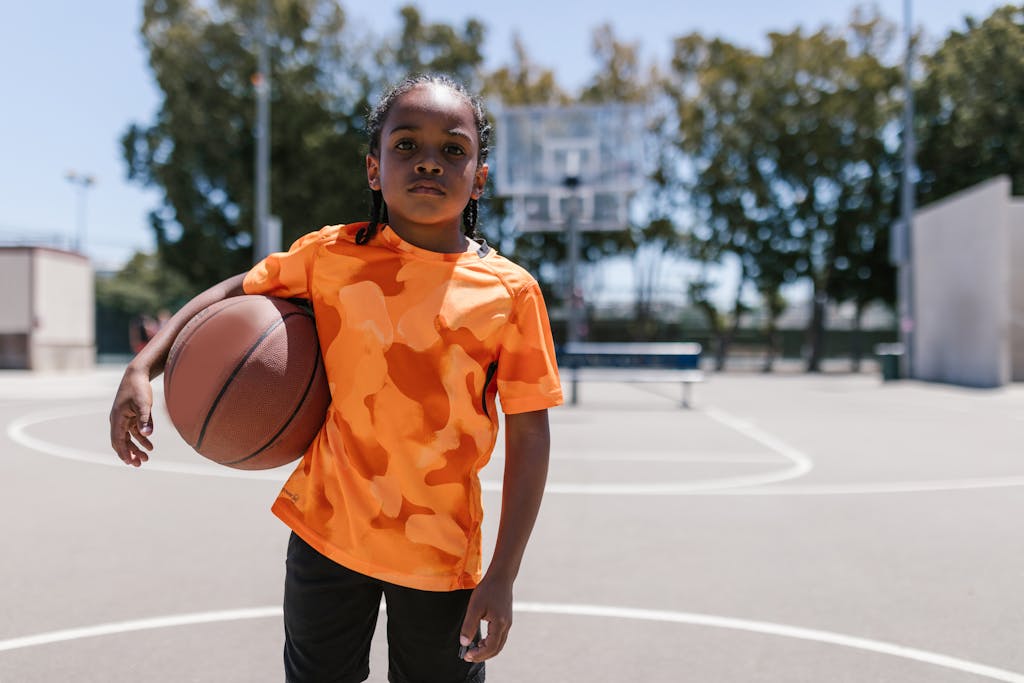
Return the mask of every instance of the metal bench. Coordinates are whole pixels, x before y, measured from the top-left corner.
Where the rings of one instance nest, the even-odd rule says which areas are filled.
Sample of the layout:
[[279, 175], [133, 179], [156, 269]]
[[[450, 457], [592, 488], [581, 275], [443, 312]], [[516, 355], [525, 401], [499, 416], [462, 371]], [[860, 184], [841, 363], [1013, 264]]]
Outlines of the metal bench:
[[700, 368], [701, 345], [697, 343], [667, 342], [632, 343], [571, 342], [557, 349], [559, 364], [564, 368], [571, 387], [570, 399], [573, 406], [578, 403], [578, 384], [582, 381], [589, 381], [681, 383], [683, 390], [681, 405], [690, 408], [693, 384], [704, 380], [704, 375]]

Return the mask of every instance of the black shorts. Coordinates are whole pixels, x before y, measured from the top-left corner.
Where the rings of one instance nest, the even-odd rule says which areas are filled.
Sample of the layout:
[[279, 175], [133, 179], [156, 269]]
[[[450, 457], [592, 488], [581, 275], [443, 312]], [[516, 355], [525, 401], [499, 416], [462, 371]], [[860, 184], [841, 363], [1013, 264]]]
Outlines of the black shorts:
[[388, 680], [392, 683], [483, 683], [485, 674], [484, 664], [466, 662], [459, 657], [461, 627], [472, 590], [436, 592], [418, 590], [387, 583], [347, 569], [322, 555], [293, 533], [288, 543], [284, 603], [285, 648], [283, 660], [288, 683], [357, 683], [368, 679], [370, 645], [377, 621], [381, 596], [386, 599], [389, 661]]

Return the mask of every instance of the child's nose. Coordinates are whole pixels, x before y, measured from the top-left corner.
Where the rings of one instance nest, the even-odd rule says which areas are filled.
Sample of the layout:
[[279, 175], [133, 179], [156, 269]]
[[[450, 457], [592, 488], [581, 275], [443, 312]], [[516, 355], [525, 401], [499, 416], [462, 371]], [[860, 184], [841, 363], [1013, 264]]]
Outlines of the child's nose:
[[433, 157], [428, 155], [420, 159], [416, 167], [417, 172], [426, 174], [439, 175], [442, 173], [442, 167]]

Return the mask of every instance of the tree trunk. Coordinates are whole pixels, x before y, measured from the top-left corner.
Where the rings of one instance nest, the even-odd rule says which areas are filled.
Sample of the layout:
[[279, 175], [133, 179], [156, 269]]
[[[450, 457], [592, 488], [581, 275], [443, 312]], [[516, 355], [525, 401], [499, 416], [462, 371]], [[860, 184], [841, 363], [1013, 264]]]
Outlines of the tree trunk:
[[709, 300], [698, 300], [693, 303], [705, 314], [711, 333], [712, 340], [714, 347], [715, 369], [720, 370], [724, 367], [723, 344], [723, 333], [718, 312], [714, 305]]
[[827, 301], [827, 295], [819, 291], [816, 283], [812, 303], [812, 314], [807, 333], [808, 353], [806, 371], [813, 373], [820, 372], [824, 353], [825, 318]]
[[718, 356], [716, 359], [716, 370], [724, 370], [727, 361], [729, 349], [738, 331], [741, 321], [741, 316], [744, 309], [741, 299], [742, 292], [745, 280], [742, 276], [737, 287], [733, 309], [732, 320], [727, 330], [724, 330], [719, 342]]
[[770, 373], [774, 371], [774, 364], [778, 355], [778, 331], [776, 325], [776, 318], [769, 312], [770, 317], [766, 329], [767, 347], [762, 372], [766, 373]]
[[863, 302], [858, 301], [856, 305], [855, 314], [854, 325], [851, 342], [851, 371], [855, 373], [860, 373], [863, 355], [863, 344], [862, 321], [865, 305]]

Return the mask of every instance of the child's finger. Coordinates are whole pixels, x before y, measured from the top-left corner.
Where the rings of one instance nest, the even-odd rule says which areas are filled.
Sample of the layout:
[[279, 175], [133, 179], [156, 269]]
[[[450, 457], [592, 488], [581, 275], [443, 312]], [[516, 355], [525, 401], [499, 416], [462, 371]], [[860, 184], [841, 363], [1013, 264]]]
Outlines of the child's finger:
[[137, 423], [139, 426], [140, 433], [147, 436], [152, 434], [153, 426], [151, 410], [150, 406], [140, 406], [138, 410], [138, 418]]
[[148, 459], [148, 455], [143, 451], [133, 442], [129, 433], [125, 432], [121, 438], [113, 438], [111, 443], [117, 455], [126, 465], [137, 466]]
[[481, 620], [483, 616], [483, 612], [477, 607], [471, 598], [460, 632], [460, 645], [462, 649], [463, 658], [468, 660], [469, 653], [476, 649], [475, 642], [479, 636]]
[[[143, 432], [137, 423], [133, 423], [130, 429], [130, 433], [141, 446], [147, 450], [153, 450], [153, 445], [152, 443]], [[151, 425], [148, 433], [152, 433], [152, 427]]]
[[131, 448], [132, 460], [129, 464], [138, 468], [143, 463], [148, 461], [149, 457], [147, 453], [139, 448], [133, 443], [131, 443]]
[[478, 645], [467, 652], [466, 660], [476, 662], [484, 661], [493, 657], [500, 653], [505, 644], [511, 624], [510, 620], [499, 618], [487, 621], [488, 626], [486, 637], [479, 641]]

